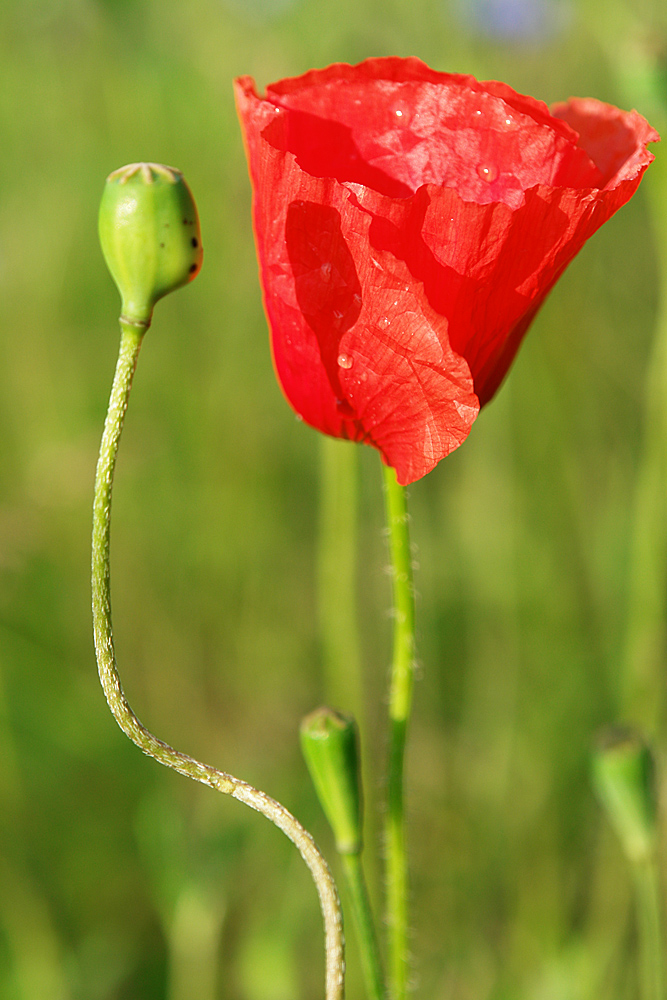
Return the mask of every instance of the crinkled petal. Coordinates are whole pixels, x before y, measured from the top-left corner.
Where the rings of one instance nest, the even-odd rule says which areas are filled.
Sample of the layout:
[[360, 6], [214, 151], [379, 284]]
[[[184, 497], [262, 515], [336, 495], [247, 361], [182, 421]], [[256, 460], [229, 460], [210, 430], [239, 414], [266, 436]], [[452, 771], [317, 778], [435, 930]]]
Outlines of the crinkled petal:
[[437, 73], [415, 59], [386, 58], [350, 66], [338, 64], [269, 86], [265, 100], [257, 96], [251, 78], [237, 80], [236, 91], [254, 189], [254, 223], [275, 367], [285, 395], [298, 414], [322, 432], [374, 444], [404, 485], [422, 476], [465, 439], [481, 405], [492, 397], [505, 375], [528, 328], [553, 284], [586, 240], [633, 194], [652, 157], [645, 146], [659, 137], [638, 112], [624, 112], [595, 100], [572, 100], [553, 109], [498, 82], [479, 83], [471, 77]]

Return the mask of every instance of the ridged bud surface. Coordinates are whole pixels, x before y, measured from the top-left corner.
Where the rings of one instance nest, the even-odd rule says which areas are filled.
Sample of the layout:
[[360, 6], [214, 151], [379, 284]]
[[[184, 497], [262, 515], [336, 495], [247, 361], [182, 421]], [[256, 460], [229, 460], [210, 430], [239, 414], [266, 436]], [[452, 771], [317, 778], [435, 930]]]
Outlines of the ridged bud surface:
[[101, 202], [99, 217], [99, 236], [105, 260], [122, 297], [122, 319], [138, 326], [149, 326], [156, 300], [192, 280], [201, 268], [203, 254], [198, 214], [192, 194], [180, 171], [172, 167], [153, 163], [134, 163], [112, 172], [107, 179]]

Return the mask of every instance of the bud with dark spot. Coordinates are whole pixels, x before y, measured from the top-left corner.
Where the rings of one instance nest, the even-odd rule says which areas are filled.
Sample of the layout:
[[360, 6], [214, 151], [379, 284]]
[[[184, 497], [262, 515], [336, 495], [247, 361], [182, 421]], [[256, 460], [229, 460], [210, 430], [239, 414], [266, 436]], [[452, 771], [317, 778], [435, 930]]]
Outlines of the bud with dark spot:
[[101, 202], [99, 218], [99, 235], [104, 257], [122, 297], [122, 320], [138, 327], [148, 328], [156, 301], [194, 278], [200, 269], [203, 255], [198, 215], [194, 199], [181, 173], [175, 168], [153, 163], [138, 163], [125, 166], [111, 173], [107, 179]]

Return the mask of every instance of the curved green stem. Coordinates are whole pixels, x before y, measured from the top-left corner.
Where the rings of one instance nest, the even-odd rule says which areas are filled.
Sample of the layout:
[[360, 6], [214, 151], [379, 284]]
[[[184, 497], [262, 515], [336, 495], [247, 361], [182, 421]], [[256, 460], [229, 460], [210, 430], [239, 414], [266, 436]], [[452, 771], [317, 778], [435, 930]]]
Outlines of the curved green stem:
[[145, 753], [177, 772], [230, 795], [266, 816], [295, 844], [308, 867], [317, 887], [325, 928], [326, 968], [326, 1000], [342, 1000], [344, 989], [344, 945], [341, 910], [336, 887], [328, 867], [310, 835], [282, 805], [251, 785], [177, 751], [150, 733], [134, 714], [124, 694], [117, 669], [112, 630], [110, 588], [110, 519], [113, 479], [118, 447], [138, 356], [145, 329], [121, 321], [121, 345], [101, 444], [96, 476], [92, 544], [92, 587], [94, 638], [100, 678], [108, 704], [120, 728]]
[[351, 854], [341, 853], [341, 858], [350, 897], [352, 911], [359, 947], [366, 992], [370, 1000], [386, 1000], [385, 990], [380, 955], [368, 893], [364, 876], [361, 855], [360, 853]]
[[389, 724], [388, 804], [385, 825], [386, 849], [387, 913], [389, 944], [389, 979], [393, 1000], [403, 1000], [406, 994], [408, 973], [408, 887], [403, 775], [407, 726], [411, 707], [414, 671], [414, 594], [412, 582], [412, 562], [409, 533], [409, 522], [405, 489], [398, 484], [394, 469], [384, 466], [384, 475], [387, 525], [390, 548], [394, 606], [394, 644], [389, 697]]

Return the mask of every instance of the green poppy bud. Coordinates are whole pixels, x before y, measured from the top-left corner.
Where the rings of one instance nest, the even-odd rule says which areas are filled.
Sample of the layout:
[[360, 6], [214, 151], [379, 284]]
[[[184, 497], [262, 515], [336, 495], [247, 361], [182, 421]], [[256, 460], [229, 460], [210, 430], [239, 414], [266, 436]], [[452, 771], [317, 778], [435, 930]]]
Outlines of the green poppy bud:
[[337, 851], [342, 854], [358, 854], [362, 847], [362, 812], [357, 727], [353, 718], [323, 706], [303, 719], [300, 729], [302, 751], [320, 802], [334, 834]]
[[99, 236], [105, 260], [122, 298], [122, 320], [146, 329], [150, 324], [153, 308], [157, 300], [193, 279], [201, 268], [203, 254], [197, 209], [189, 188], [180, 172], [175, 168], [153, 163], [136, 163], [117, 169], [107, 178], [99, 212]]
[[654, 764], [652, 754], [640, 736], [628, 730], [612, 730], [601, 738], [593, 757], [593, 778], [596, 791], [630, 861], [641, 862], [650, 858], [654, 849], [656, 828], [656, 796], [654, 784]]

